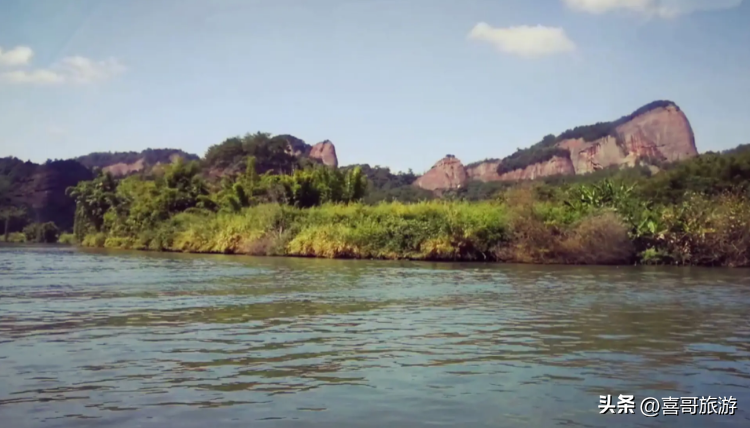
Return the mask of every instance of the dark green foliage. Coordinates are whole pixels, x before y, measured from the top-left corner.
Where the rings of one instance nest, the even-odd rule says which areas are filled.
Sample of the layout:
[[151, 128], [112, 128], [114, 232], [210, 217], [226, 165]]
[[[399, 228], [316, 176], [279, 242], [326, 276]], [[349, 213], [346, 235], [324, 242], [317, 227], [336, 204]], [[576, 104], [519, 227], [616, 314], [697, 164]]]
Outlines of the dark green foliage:
[[364, 200], [365, 203], [370, 204], [376, 204], [382, 202], [392, 202], [413, 203], [435, 199], [437, 198], [433, 192], [409, 185], [403, 186], [384, 189], [374, 189], [370, 190]]
[[548, 161], [554, 157], [570, 158], [570, 153], [568, 150], [554, 146], [532, 146], [532, 148], [526, 149], [520, 149], [512, 155], [505, 159], [498, 167], [498, 174], [502, 174], [513, 171], [517, 169], [522, 169], [534, 164]]
[[[245, 166], [244, 173], [225, 176], [218, 185], [210, 187], [202, 177], [200, 164], [196, 161], [186, 162], [179, 158], [153, 180], [133, 175], [118, 182], [109, 174], [101, 173], [94, 180], [83, 182], [69, 189], [69, 193], [78, 203], [74, 233], [77, 241], [86, 243], [85, 236], [92, 236], [93, 242], [98, 242], [107, 237], [133, 239], [143, 234], [154, 235], [154, 230], [159, 231], [175, 216], [182, 213], [238, 213], [251, 206], [270, 202], [302, 208], [307, 208], [327, 203], [345, 203], [361, 201], [367, 191], [367, 180], [359, 167], [346, 170], [338, 170], [319, 165], [295, 170], [290, 174], [272, 174], [270, 170], [260, 176], [257, 172], [256, 158], [251, 156], [243, 162]], [[158, 248], [165, 248], [170, 244], [159, 241]], [[147, 241], [157, 242], [153, 236]]]
[[490, 182], [470, 181], [462, 188], [451, 192], [447, 195], [455, 198], [470, 201], [477, 201], [494, 199], [498, 193], [515, 185], [513, 182], [501, 181]]
[[26, 237], [26, 242], [45, 243], [57, 243], [60, 233], [60, 232], [56, 225], [52, 222], [47, 222], [45, 223], [33, 223], [26, 226], [23, 230], [23, 232]]
[[[652, 176], [652, 168], [606, 169], [583, 176], [549, 177], [529, 183], [474, 183], [443, 195], [446, 200], [404, 205], [400, 203], [369, 205], [357, 204], [379, 185], [380, 196], [402, 192], [398, 197], [408, 199], [420, 190], [412, 186], [413, 174], [392, 174], [388, 169], [357, 166], [337, 170], [318, 165], [297, 169], [289, 174], [258, 173], [254, 156], [240, 162], [246, 170], [226, 177], [212, 188], [202, 180], [198, 164], [177, 161], [153, 181], [133, 176], [115, 183], [105, 174], [70, 191], [80, 202], [75, 232], [85, 231], [84, 245], [161, 250], [330, 257], [381, 258], [405, 258], [435, 260], [487, 260], [542, 263], [612, 264], [653, 263], [717, 266], [750, 266], [750, 150], [735, 150], [720, 154], [711, 153], [677, 164], [665, 165], [665, 170]], [[494, 199], [490, 202], [470, 202], [466, 200]], [[373, 178], [368, 187], [367, 172]]]
[[[36, 222], [42, 223], [52, 221], [65, 231], [73, 226], [73, 219], [75, 208], [75, 202], [65, 194], [65, 189], [83, 180], [90, 180], [93, 175], [89, 169], [74, 160], [49, 160], [41, 165], [30, 162], [23, 162], [16, 158], [1, 158], [0, 163], [0, 176], [10, 184], [5, 196], [5, 202], [0, 201], [0, 209], [6, 208], [10, 206], [24, 210], [26, 216]], [[10, 221], [10, 231], [19, 231], [26, 222], [19, 222], [21, 216], [16, 216], [16, 221]]]
[[632, 168], [622, 168], [615, 166], [601, 169], [590, 173], [578, 175], [558, 175], [550, 176], [538, 179], [545, 184], [552, 186], [568, 186], [578, 184], [589, 184], [601, 181], [605, 179], [613, 179], [631, 182], [653, 176], [651, 169], [643, 165]]
[[561, 134], [556, 138], [557, 142], [567, 139], [576, 139], [580, 138], [586, 141], [592, 141], [609, 136], [616, 136], [615, 129], [619, 126], [632, 120], [638, 116], [649, 112], [658, 108], [664, 108], [669, 106], [673, 106], [677, 107], [674, 102], [666, 100], [657, 100], [641, 107], [630, 114], [622, 117], [614, 121], [608, 122], [601, 122], [591, 125], [586, 125], [567, 130]]
[[74, 233], [78, 240], [82, 240], [84, 235], [92, 231], [98, 232], [102, 230], [104, 219], [104, 214], [113, 206], [117, 204], [117, 197], [115, 193], [117, 185], [115, 180], [111, 174], [99, 171], [97, 176], [94, 180], [88, 181], [81, 181], [77, 185], [69, 187], [66, 191], [67, 195], [74, 199], [76, 203], [76, 209], [74, 229]]
[[8, 175], [0, 175], [0, 220], [2, 223], [4, 240], [8, 243], [10, 233], [15, 230], [19, 230], [22, 225], [26, 223], [26, 209], [22, 206], [15, 204], [12, 198], [12, 189], [13, 183]]
[[309, 153], [312, 147], [306, 143], [303, 140], [288, 134], [278, 135], [273, 138], [286, 141], [288, 145], [293, 153], [298, 153], [303, 156], [307, 156]]
[[204, 157], [204, 162], [206, 166], [210, 167], [225, 168], [234, 165], [246, 157], [243, 147], [243, 139], [239, 137], [232, 137], [219, 144], [210, 146]]
[[472, 168], [480, 164], [487, 162], [496, 162], [501, 160], [497, 158], [486, 158], [486, 159], [479, 161], [473, 162], [466, 165], [465, 166], [466, 169]]
[[722, 154], [729, 155], [734, 155], [743, 154], [749, 152], [750, 152], [750, 144], [742, 144], [734, 148], [726, 150], [722, 152]]
[[199, 160], [198, 155], [190, 154], [178, 149], [147, 149], [140, 152], [96, 152], [74, 159], [88, 168], [101, 168], [120, 163], [131, 164], [143, 159], [145, 164], [150, 165], [154, 165], [158, 163], [167, 164], [171, 163], [172, 156], [177, 155], [186, 160]]
[[722, 154], [707, 153], [688, 160], [670, 165], [668, 169], [657, 174], [642, 186], [641, 197], [660, 203], [676, 203], [681, 201], [686, 193], [697, 193], [705, 195], [718, 195], [728, 193], [735, 193], [747, 195], [750, 190], [750, 150], [739, 148]]
[[0, 158], [0, 176], [4, 176], [8, 178], [12, 185], [31, 176], [37, 169], [38, 165], [31, 162], [30, 161], [24, 162], [17, 158], [13, 157], [8, 157], [4, 158]]
[[248, 134], [243, 137], [236, 137], [230, 138], [219, 144], [211, 146], [206, 153], [203, 164], [208, 168], [227, 169], [231, 171], [238, 171], [244, 169], [243, 164], [248, 157], [254, 157], [256, 161], [256, 172], [260, 174], [271, 172], [278, 174], [290, 174], [295, 170], [309, 165], [310, 161], [304, 157], [296, 157], [294, 151], [304, 155], [308, 154], [310, 147], [298, 138], [288, 135], [271, 136], [271, 134], [258, 132], [254, 134]]
[[[547, 161], [556, 156], [563, 157], [570, 157], [569, 151], [556, 146], [559, 142], [569, 139], [582, 139], [588, 142], [611, 136], [618, 138], [615, 131], [617, 127], [629, 121], [638, 116], [655, 109], [670, 106], [676, 106], [672, 101], [658, 100], [643, 106], [632, 113], [610, 122], [601, 122], [591, 125], [581, 126], [567, 130], [556, 137], [550, 134], [546, 136], [539, 142], [525, 149], [519, 149], [511, 155], [503, 159], [498, 168], [498, 173], [501, 174], [518, 169], [522, 169], [532, 164]], [[618, 139], [618, 144], [623, 146], [623, 142]]]
[[418, 177], [412, 170], [405, 172], [392, 173], [389, 168], [377, 166], [373, 167], [367, 164], [362, 164], [343, 167], [341, 169], [345, 171], [357, 167], [361, 168], [362, 173], [365, 175], [369, 183], [369, 187], [364, 202], [370, 204], [375, 204], [381, 202], [390, 202], [394, 201], [407, 202], [416, 202], [426, 200], [434, 199], [435, 195], [429, 191], [413, 186], [413, 184]]
[[377, 166], [372, 167], [368, 164], [359, 164], [355, 165], [346, 166], [339, 168], [345, 171], [354, 168], [359, 167], [370, 183], [373, 189], [386, 190], [411, 185], [419, 177], [413, 171], [392, 173], [390, 168]]

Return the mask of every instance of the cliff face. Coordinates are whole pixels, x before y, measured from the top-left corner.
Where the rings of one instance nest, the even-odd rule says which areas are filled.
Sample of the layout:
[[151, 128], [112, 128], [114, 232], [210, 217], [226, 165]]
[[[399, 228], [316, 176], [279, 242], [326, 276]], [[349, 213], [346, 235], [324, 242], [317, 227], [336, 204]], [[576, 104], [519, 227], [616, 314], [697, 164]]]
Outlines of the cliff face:
[[543, 177], [555, 175], [570, 175], [575, 173], [574, 166], [569, 158], [555, 156], [551, 159], [545, 162], [537, 163], [532, 164], [523, 169], [517, 169], [501, 175], [499, 180], [506, 181], [532, 180]]
[[[640, 109], [631, 115], [614, 122], [598, 124], [588, 127], [601, 134], [603, 129], [607, 130], [606, 135], [588, 141], [583, 138], [559, 138], [554, 147], [561, 149], [570, 155], [566, 156], [556, 154], [545, 160], [502, 172], [503, 160], [489, 160], [473, 164], [465, 168], [465, 173], [469, 180], [490, 181], [506, 181], [529, 180], [552, 175], [561, 175], [584, 174], [608, 167], [632, 167], [641, 162], [652, 164], [656, 162], [672, 162], [687, 159], [698, 154], [692, 129], [687, 117], [676, 105], [670, 102], [655, 102]], [[588, 132], [577, 129], [565, 132], [562, 136]], [[431, 179], [423, 181], [417, 180], [417, 185], [421, 187], [423, 183], [438, 183]], [[424, 189], [436, 190], [435, 184], [431, 184]]]
[[501, 177], [498, 173], [498, 168], [501, 164], [501, 160], [497, 159], [488, 160], [473, 164], [466, 167], [466, 172], [469, 180], [476, 180], [486, 182], [493, 181], [497, 181], [501, 179]]
[[128, 175], [137, 172], [142, 171], [145, 167], [145, 160], [142, 158], [132, 163], [128, 163], [120, 162], [112, 165], [106, 166], [102, 168], [105, 172], [109, 172], [116, 177]]
[[314, 145], [310, 150], [308, 157], [319, 161], [323, 163], [324, 165], [336, 168], [338, 165], [338, 161], [334, 144], [328, 140], [324, 141]]
[[13, 159], [2, 159], [3, 163], [7, 168], [8, 177], [12, 177], [12, 190], [10, 195], [11, 203], [28, 207], [28, 216], [32, 222], [53, 222], [62, 229], [68, 229], [72, 228], [75, 209], [75, 201], [66, 195], [65, 190], [70, 186], [75, 186], [78, 182], [93, 179], [93, 174], [90, 170], [78, 162], [71, 160], [50, 162], [40, 165]]
[[186, 160], [198, 160], [198, 156], [176, 149], [148, 149], [141, 152], [97, 152], [74, 159], [86, 167], [91, 169], [96, 167], [111, 173], [114, 177], [119, 177], [143, 171], [150, 171], [153, 167], [173, 162], [176, 158], [180, 157]]
[[418, 178], [414, 183], [414, 185], [423, 189], [433, 191], [440, 190], [455, 189], [464, 186], [468, 180], [466, 170], [460, 160], [450, 155], [449, 155], [439, 161], [426, 173]]
[[615, 128], [615, 136], [608, 136], [588, 143], [582, 139], [571, 139], [560, 142], [559, 147], [569, 150], [576, 174], [583, 174], [612, 166], [633, 166], [640, 160], [654, 160], [670, 162], [686, 159], [697, 155], [697, 150], [692, 129], [684, 113], [675, 106], [668, 106], [649, 111]]

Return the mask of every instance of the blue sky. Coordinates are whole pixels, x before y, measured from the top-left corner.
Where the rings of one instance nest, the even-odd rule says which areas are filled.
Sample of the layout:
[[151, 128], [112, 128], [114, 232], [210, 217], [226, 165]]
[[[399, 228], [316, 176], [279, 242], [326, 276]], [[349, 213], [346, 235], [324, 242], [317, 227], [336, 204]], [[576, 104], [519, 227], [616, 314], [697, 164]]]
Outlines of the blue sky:
[[750, 140], [750, 0], [389, 0], [1, 0], [0, 13], [0, 154], [40, 162], [50, 158], [68, 158], [92, 152], [174, 147], [202, 155], [209, 146], [235, 135], [258, 131], [293, 134], [312, 144], [328, 138], [335, 143], [341, 165], [362, 162], [421, 173], [448, 152], [466, 162], [502, 156], [572, 127], [620, 117], [655, 99], [670, 99], [678, 103], [690, 118], [700, 151], [726, 149]]

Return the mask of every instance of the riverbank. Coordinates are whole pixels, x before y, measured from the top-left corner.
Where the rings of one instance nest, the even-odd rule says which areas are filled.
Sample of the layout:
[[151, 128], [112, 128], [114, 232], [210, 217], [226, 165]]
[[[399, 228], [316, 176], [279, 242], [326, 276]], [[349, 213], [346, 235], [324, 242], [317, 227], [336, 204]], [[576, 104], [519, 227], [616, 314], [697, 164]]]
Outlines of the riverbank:
[[493, 201], [477, 202], [436, 201], [411, 204], [384, 203], [373, 206], [355, 203], [325, 205], [303, 209], [277, 204], [260, 204], [232, 213], [193, 209], [175, 215], [146, 230], [128, 229], [127, 225], [114, 222], [106, 228], [107, 232], [87, 233], [80, 243], [84, 246], [158, 251], [336, 258], [430, 260], [437, 261], [484, 261], [551, 264], [625, 265], [634, 263], [741, 267], [750, 265], [750, 206], [746, 199], [730, 195], [711, 197], [694, 195], [678, 205], [646, 209], [642, 207], [564, 204], [554, 200], [541, 200], [531, 188], [518, 188]]

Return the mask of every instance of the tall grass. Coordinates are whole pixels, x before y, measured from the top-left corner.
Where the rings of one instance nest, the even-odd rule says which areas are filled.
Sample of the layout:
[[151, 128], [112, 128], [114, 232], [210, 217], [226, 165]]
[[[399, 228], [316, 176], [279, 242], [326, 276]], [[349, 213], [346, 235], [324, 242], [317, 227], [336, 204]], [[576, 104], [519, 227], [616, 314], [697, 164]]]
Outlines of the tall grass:
[[433, 201], [409, 204], [395, 202], [376, 205], [350, 204], [331, 204], [305, 209], [276, 204], [256, 205], [232, 214], [195, 210], [178, 214], [154, 228], [129, 236], [94, 234], [85, 237], [82, 245], [187, 252], [335, 258], [494, 261], [528, 263], [603, 264], [649, 263], [739, 266], [750, 266], [750, 205], [746, 199], [728, 196], [712, 198], [696, 196], [681, 205], [661, 208], [654, 212], [658, 222], [652, 233], [637, 236], [630, 221], [613, 209], [585, 207], [573, 209], [557, 202], [539, 200], [532, 191], [521, 188], [508, 191], [498, 201], [476, 202]]
[[15, 243], [23, 243], [27, 242], [27, 239], [25, 234], [20, 232], [14, 232], [9, 234], [8, 235], [7, 240], [6, 242], [6, 237], [4, 235], [0, 234], [0, 241], [2, 242]]

